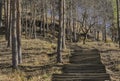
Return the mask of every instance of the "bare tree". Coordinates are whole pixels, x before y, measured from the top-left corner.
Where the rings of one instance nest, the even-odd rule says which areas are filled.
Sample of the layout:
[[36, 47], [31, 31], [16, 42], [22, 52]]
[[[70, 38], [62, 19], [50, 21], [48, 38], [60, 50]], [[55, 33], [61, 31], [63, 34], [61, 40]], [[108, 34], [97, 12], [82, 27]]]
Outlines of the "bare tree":
[[62, 62], [62, 56], [61, 52], [62, 48], [62, 39], [63, 33], [62, 29], [63, 23], [63, 0], [59, 0], [59, 29], [58, 40], [57, 53], [57, 62], [60, 63]]
[[17, 21], [16, 19], [17, 24], [16, 22], [17, 32], [16, 31], [17, 34], [17, 42], [18, 46], [17, 44], [18, 52], [18, 62], [19, 64], [22, 63], [22, 55], [21, 42], [21, 0], [17, 0], [16, 3], [16, 8], [17, 12], [16, 10], [17, 16]]
[[12, 44], [11, 40], [12, 42], [12, 36], [11, 38], [12, 34], [11, 36], [12, 31], [11, 33], [12, 29], [11, 31], [12, 27], [12, 22], [11, 24], [12, 20], [12, 14], [11, 16], [12, 12], [12, 9], [11, 0], [9, 0], [8, 11], [9, 12], [8, 19], [9, 19], [8, 26], [8, 45], [6, 46], [11, 47], [12, 46], [11, 42]]
[[119, 20], [119, 0], [116, 0], [117, 12], [117, 23], [118, 33], [118, 37], [119, 47], [120, 49], [120, 33]]
[[0, 0], [0, 28], [2, 24], [2, 0]]
[[16, 20], [17, 22], [16, 18], [17, 20], [16, 16], [17, 18], [16, 13], [16, 0], [12, 0], [11, 3], [12, 1], [11, 5], [12, 3], [12, 63], [13, 69], [18, 69], [18, 51], [17, 46], [18, 48], [17, 43], [17, 33], [16, 29], [17, 31]]

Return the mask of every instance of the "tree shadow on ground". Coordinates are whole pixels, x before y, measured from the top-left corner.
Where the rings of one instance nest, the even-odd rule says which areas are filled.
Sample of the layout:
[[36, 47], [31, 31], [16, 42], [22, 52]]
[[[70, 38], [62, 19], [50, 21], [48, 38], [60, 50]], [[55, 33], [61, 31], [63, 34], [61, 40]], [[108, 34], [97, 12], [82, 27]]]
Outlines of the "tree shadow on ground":
[[32, 78], [33, 77], [40, 76], [46, 74], [46, 73], [49, 74], [53, 72], [53, 67], [56, 65], [52, 64], [46, 64], [48, 65], [36, 66], [20, 66], [20, 70], [26, 73], [26, 77], [28, 80]]
[[110, 49], [109, 50], [99, 51], [102, 53], [114, 52], [120, 52], [120, 50]]
[[[47, 64], [45, 65], [40, 65], [42, 66], [38, 65], [39, 66], [31, 65], [26, 66], [22, 65], [19, 65], [19, 69], [20, 71], [25, 73], [26, 74], [26, 78], [29, 79], [35, 76], [37, 76], [47, 73], [51, 73], [53, 70], [53, 66], [54, 68], [55, 64]], [[1, 71], [0, 72], [3, 74], [7, 75], [8, 73], [12, 73], [13, 69], [12, 71], [12, 65], [9, 63], [0, 63], [0, 69]]]
[[4, 68], [8, 69], [11, 68], [11, 64], [7, 63], [0, 63], [0, 69], [6, 69]]
[[12, 65], [9, 63], [0, 63], [0, 73], [4, 75], [4, 74], [7, 75], [7, 74], [12, 72]]
[[24, 71], [25, 72], [30, 72], [31, 73], [32, 72], [41, 71], [45, 72], [46, 70], [46, 72], [51, 69], [54, 65], [55, 64], [46, 64], [48, 65], [44, 65], [40, 66], [41, 65], [35, 66], [20, 66], [20, 70]]

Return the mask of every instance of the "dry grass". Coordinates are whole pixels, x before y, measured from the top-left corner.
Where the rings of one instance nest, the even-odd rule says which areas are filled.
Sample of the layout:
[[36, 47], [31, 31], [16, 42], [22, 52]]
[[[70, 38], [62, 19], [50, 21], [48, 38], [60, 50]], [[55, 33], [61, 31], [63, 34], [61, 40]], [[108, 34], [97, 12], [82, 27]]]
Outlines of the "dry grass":
[[55, 65], [56, 61], [55, 57], [56, 53], [55, 54], [56, 50], [56, 44], [52, 43], [51, 43], [48, 41], [37, 39], [34, 40], [34, 39], [25, 40], [24, 38], [22, 41], [22, 48], [23, 60], [23, 64], [20, 65], [20, 71], [17, 71], [13, 73], [12, 71], [11, 64], [11, 57], [12, 59], [11, 49], [6, 47], [7, 45], [7, 43], [6, 43], [4, 38], [1, 35], [0, 40], [1, 38], [0, 43], [0, 81], [51, 81], [51, 77], [52, 73], [61, 72], [57, 69], [59, 68], [54, 68], [53, 66]]
[[[56, 52], [56, 43], [52, 42], [48, 40], [32, 39], [26, 40], [28, 39], [22, 39], [22, 48], [23, 60], [23, 64], [20, 65], [20, 71], [12, 72], [11, 63], [11, 49], [7, 48], [6, 49], [7, 43], [5, 41], [3, 36], [0, 36], [0, 81], [51, 81], [51, 77], [53, 73], [60, 73], [61, 71], [60, 72], [59, 68], [54, 67], [56, 59], [55, 60]], [[110, 59], [114, 63], [112, 67], [116, 66], [115, 67], [113, 71], [113, 68], [112, 71], [119, 72], [120, 68], [120, 64], [115, 62], [117, 62], [120, 61], [120, 53], [118, 47], [118, 45], [113, 43], [93, 42], [87, 42], [84, 46], [82, 43], [70, 44], [67, 45], [67, 48], [70, 48], [66, 50], [63, 51], [63, 54], [64, 58], [68, 58], [69, 57], [70, 49], [72, 50], [77, 49], [87, 49], [96, 48], [107, 53], [103, 53], [103, 56]], [[53, 40], [52, 38], [51, 40]], [[108, 61], [109, 63], [109, 60]]]

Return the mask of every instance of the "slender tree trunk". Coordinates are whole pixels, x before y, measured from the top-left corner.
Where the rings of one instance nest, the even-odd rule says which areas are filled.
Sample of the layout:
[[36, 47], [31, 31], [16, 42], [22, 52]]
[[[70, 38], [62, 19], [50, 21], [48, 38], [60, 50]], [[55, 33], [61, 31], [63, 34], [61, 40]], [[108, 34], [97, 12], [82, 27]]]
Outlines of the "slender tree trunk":
[[[94, 29], [93, 33], [94, 37], [94, 41], [96, 41], [96, 29]], [[102, 32], [102, 34], [103, 34], [103, 33]]]
[[31, 38], [34, 38], [34, 15], [35, 11], [34, 13], [35, 8], [34, 7], [34, 3], [31, 3], [32, 7], [32, 11], [31, 9], [32, 13], [31, 20]]
[[[66, 20], [66, 39], [68, 40], [69, 39], [69, 27], [71, 27], [69, 26], [69, 19], [67, 15], [67, 18], [66, 18], [67, 20]], [[67, 14], [68, 15], [68, 14]]]
[[7, 42], [9, 38], [9, 0], [6, 0], [6, 30], [7, 30], [6, 32]]
[[[28, 28], [28, 24], [27, 21], [28, 23], [27, 16], [27, 11], [26, 11], [25, 20], [25, 38], [27, 38]], [[28, 9], [26, 4], [26, 10], [27, 10]]]
[[119, 0], [116, 0], [117, 10], [117, 23], [118, 33], [118, 37], [119, 49], [120, 47], [120, 33], [119, 20]]
[[85, 34], [83, 40], [83, 44], [86, 44], [87, 34]]
[[17, 34], [16, 28], [17, 30], [16, 22], [16, 18], [17, 20], [16, 15], [16, 0], [12, 0], [12, 63], [13, 69], [18, 69], [18, 51], [17, 46], [18, 48], [17, 43], [17, 35], [16, 32]]
[[66, 28], [66, 11], [65, 13], [66, 4], [65, 0], [63, 0], [63, 28], [62, 32], [63, 30], [62, 43], [62, 48], [65, 49], [66, 49], [66, 43], [65, 45], [66, 37], [66, 30], [65, 32]]
[[[40, 27], [39, 32], [40, 30], [40, 36], [42, 33], [43, 21], [42, 22], [43, 15], [42, 14], [43, 10], [41, 6], [40, 11], [40, 18], [39, 16], [40, 23]], [[40, 5], [42, 6], [44, 4], [41, 3]], [[41, 1], [42, 1], [43, 0], [41, 0]]]
[[51, 9], [51, 24], [53, 24], [53, 4], [51, 0], [50, 11]]
[[75, 12], [73, 23], [73, 42], [77, 42], [76, 30], [77, 28], [77, 9], [76, 7]]
[[104, 29], [102, 29], [102, 41], [106, 40], [104, 38]]
[[21, 42], [21, 0], [17, 0], [16, 2], [17, 6], [16, 4], [17, 10], [17, 24], [16, 22], [17, 30], [17, 40], [18, 46], [17, 44], [18, 52], [18, 63], [21, 64], [22, 62], [22, 55]]
[[41, 12], [41, 14], [40, 18], [41, 22], [40, 27], [40, 34], [42, 34], [43, 23], [42, 18], [43, 18], [42, 14], [42, 10]]
[[45, 4], [43, 0], [43, 7], [42, 5], [43, 9], [43, 37], [46, 37], [45, 28]]
[[55, 6], [55, 1], [53, 1], [55, 0], [51, 1], [51, 18], [52, 30], [53, 35], [55, 35], [55, 9], [54, 4]]
[[62, 9], [63, 5], [63, 0], [59, 0], [59, 6], [60, 4], [59, 9], [59, 14], [60, 12], [59, 17], [59, 29], [58, 40], [57, 53], [57, 62], [60, 63], [62, 62], [62, 56], [61, 52], [62, 48], [62, 39], [63, 33], [62, 35], [63, 30], [62, 32], [63, 20], [63, 7]]
[[53, 0], [53, 35], [55, 35], [55, 9], [54, 4], [55, 6], [55, 1]]
[[7, 4], [8, 0], [4, 0], [4, 16], [5, 20], [4, 18], [5, 24], [5, 32], [6, 30], [5, 35], [5, 39], [8, 40], [8, 25], [7, 20], [8, 22], [7, 15]]
[[73, 39], [72, 32], [73, 32], [72, 27], [72, 10], [73, 12], [72, 2], [74, 1], [70, 0], [70, 40], [72, 43], [72, 37]]
[[33, 13], [34, 7], [32, 2], [30, 2], [31, 8], [31, 16], [29, 22], [30, 20], [30, 26], [29, 30], [30, 28], [29, 35], [30, 33], [30, 38], [34, 37], [33, 36], [33, 15], [34, 11]]
[[31, 29], [31, 19], [32, 21], [31, 17], [30, 20], [28, 20], [29, 32], [29, 38], [31, 38], [31, 32], [32, 34]]
[[99, 38], [99, 31], [97, 31], [97, 41], [101, 40]]
[[11, 34], [12, 22], [11, 24], [12, 20], [12, 19], [11, 15], [12, 17], [11, 13], [12, 9], [11, 0], [9, 0], [9, 7], [8, 5], [9, 9], [8, 8], [9, 12], [8, 10], [9, 14], [9, 16], [8, 20], [9, 18], [8, 29], [8, 33], [9, 31], [8, 38], [8, 47], [11, 47], [12, 43], [11, 45], [12, 42], [11, 41], [12, 39]]
[[104, 18], [104, 41], [106, 44], [107, 40], [107, 35], [106, 24], [106, 20]]
[[106, 27], [105, 18], [104, 21], [103, 25], [104, 25], [102, 32], [102, 38], [103, 42], [106, 42], [107, 41], [106, 34]]
[[73, 20], [73, 42], [76, 42], [77, 38], [76, 37], [76, 29], [75, 24], [75, 20]]
[[106, 26], [105, 27], [105, 31], [104, 29], [105, 35], [105, 40], [103, 41], [107, 42], [107, 37]]
[[46, 7], [45, 11], [46, 23], [46, 34], [48, 31], [48, 13], [47, 9], [48, 11], [47, 0], [45, 0], [45, 3]]
[[0, 28], [2, 25], [2, 0], [0, 2]]
[[34, 27], [33, 31], [34, 29], [33, 35], [34, 33], [34, 39], [36, 39], [36, 11], [35, 7], [36, 8], [34, 3], [34, 13], [33, 18], [34, 16], [33, 21], [33, 29]]

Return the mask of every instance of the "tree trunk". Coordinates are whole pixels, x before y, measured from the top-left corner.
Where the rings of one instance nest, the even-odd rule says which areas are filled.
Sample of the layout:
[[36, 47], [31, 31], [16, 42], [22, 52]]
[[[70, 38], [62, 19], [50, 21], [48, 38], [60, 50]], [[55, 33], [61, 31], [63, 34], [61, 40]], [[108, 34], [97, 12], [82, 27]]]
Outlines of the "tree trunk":
[[48, 31], [48, 13], [47, 9], [48, 11], [47, 0], [45, 0], [45, 4], [46, 8], [45, 11], [46, 23], [46, 34]]
[[63, 28], [62, 32], [63, 30], [62, 43], [62, 48], [65, 49], [66, 49], [66, 43], [65, 45], [66, 37], [66, 30], [65, 32], [66, 28], [66, 19], [65, 21], [66, 17], [65, 19], [66, 16], [65, 7], [66, 9], [65, 5], [66, 7], [65, 2], [66, 4], [65, 0], [63, 0]]
[[45, 4], [43, 0], [43, 7], [42, 5], [43, 9], [43, 37], [46, 37], [45, 28]]
[[116, 0], [117, 10], [117, 23], [118, 33], [118, 37], [119, 49], [120, 47], [120, 33], [119, 20], [119, 0]]
[[6, 0], [6, 31], [7, 29], [6, 34], [7, 40], [8, 42], [9, 36], [9, 9], [10, 11], [9, 7], [10, 9], [9, 4], [9, 0]]
[[59, 63], [63, 62], [62, 61], [61, 49], [62, 47], [62, 38], [63, 34], [61, 33], [63, 33], [62, 29], [63, 25], [63, 0], [59, 0], [59, 29], [58, 40], [57, 53], [57, 62]]
[[86, 33], [83, 39], [83, 44], [86, 44], [87, 35]]
[[40, 18], [41, 22], [40, 27], [40, 34], [42, 34], [43, 23], [42, 18], [43, 18], [42, 14], [42, 10], [41, 12], [41, 14]]
[[16, 22], [16, 18], [17, 20], [16, 15], [16, 0], [12, 0], [12, 4], [11, 2], [12, 6], [12, 63], [13, 69], [18, 69], [18, 55], [17, 42], [17, 35], [16, 32], [17, 34], [16, 28], [17, 30]]
[[77, 16], [78, 18], [77, 13], [77, 7], [75, 6], [74, 16], [73, 25], [73, 42], [77, 42], [77, 34], [76, 36], [77, 30]]
[[51, 0], [50, 11], [51, 9], [51, 24], [53, 24], [53, 4]]
[[4, 16], [5, 20], [4, 18], [5, 22], [5, 32], [6, 30], [5, 35], [5, 39], [8, 40], [8, 0], [4, 0]]
[[73, 11], [72, 2], [74, 1], [70, 0], [70, 40], [72, 43], [72, 37], [73, 39], [72, 32], [73, 32], [72, 27], [72, 14], [73, 16], [72, 11]]
[[76, 27], [75, 20], [73, 20], [73, 21], [73, 42], [76, 42], [77, 39], [76, 34], [76, 28], [75, 25]]
[[34, 8], [33, 21], [33, 34], [35, 40], [36, 38], [36, 11], [35, 7], [36, 8], [34, 3]]
[[106, 27], [105, 25], [105, 31], [104, 29], [105, 35], [105, 40], [104, 40], [106, 44], [107, 40], [107, 36]]
[[0, 28], [2, 25], [2, 0], [0, 2]]
[[21, 42], [21, 0], [17, 0], [16, 2], [17, 12], [17, 24], [16, 22], [17, 30], [17, 40], [18, 46], [17, 44], [18, 48], [18, 63], [21, 64], [22, 62], [22, 55]]
[[[26, 12], [25, 19], [25, 38], [27, 38], [28, 28], [28, 23], [27, 16], [27, 12]], [[28, 9], [27, 4], [26, 6], [26, 10]]]
[[97, 31], [97, 41], [101, 40], [99, 38], [99, 31]]
[[12, 40], [11, 34], [12, 22], [11, 24], [12, 20], [12, 19], [11, 15], [12, 17], [11, 13], [12, 9], [11, 1], [9, 1], [9, 10], [8, 8], [9, 12], [9, 16], [8, 20], [9, 18], [8, 29], [8, 34], [9, 32], [8, 37], [8, 45], [6, 46], [11, 47], [11, 42], [12, 44], [11, 40]]
[[95, 28], [93, 32], [94, 40], [95, 42], [96, 40], [96, 30]]
[[105, 42], [107, 42], [106, 29], [106, 22], [104, 18], [104, 22], [103, 25], [104, 25], [102, 33], [102, 38], [103, 42], [107, 43]]

